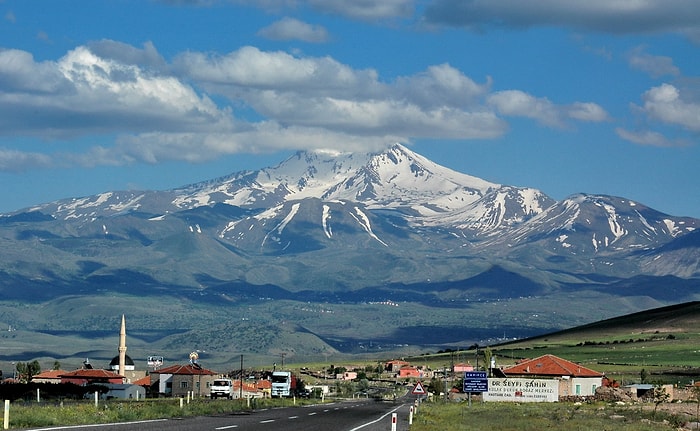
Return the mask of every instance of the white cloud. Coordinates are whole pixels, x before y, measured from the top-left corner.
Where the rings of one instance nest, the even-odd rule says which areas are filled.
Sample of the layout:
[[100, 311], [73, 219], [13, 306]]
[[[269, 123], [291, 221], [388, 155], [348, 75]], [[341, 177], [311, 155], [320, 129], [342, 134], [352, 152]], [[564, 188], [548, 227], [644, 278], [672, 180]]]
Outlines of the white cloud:
[[11, 172], [21, 172], [28, 169], [33, 169], [39, 167], [43, 167], [50, 166], [52, 163], [51, 157], [45, 154], [32, 152], [26, 152], [15, 150], [0, 148], [0, 171]]
[[299, 40], [308, 42], [319, 43], [328, 41], [329, 37], [327, 30], [322, 26], [309, 24], [290, 17], [286, 17], [260, 30], [257, 34], [263, 37], [274, 40]]
[[546, 0], [469, 0], [434, 0], [427, 6], [424, 20], [430, 24], [456, 26], [477, 29], [493, 26], [505, 26], [519, 28], [538, 26], [558, 26], [617, 34], [667, 32], [680, 32], [690, 34], [700, 29], [700, 8], [695, 0], [667, 0], [663, 1], [643, 0], [636, 1], [626, 0], [598, 0], [576, 1]]
[[[52, 140], [79, 136], [116, 135], [112, 145], [102, 144], [83, 152], [69, 150], [54, 154], [55, 163], [66, 165], [77, 164], [87, 166], [128, 164], [137, 161], [156, 163], [166, 160], [202, 161], [237, 152], [264, 152], [282, 149], [375, 149], [382, 145], [422, 138], [461, 139], [487, 139], [503, 136], [509, 125], [499, 115], [528, 117], [548, 126], [563, 127], [570, 121], [604, 121], [608, 116], [601, 107], [593, 103], [578, 102], [568, 105], [559, 105], [517, 90], [491, 92], [491, 78], [480, 84], [448, 64], [433, 65], [415, 74], [382, 81], [374, 69], [355, 69], [330, 57], [297, 57], [285, 52], [265, 52], [253, 47], [244, 47], [225, 55], [184, 52], [168, 64], [151, 43], [135, 48], [111, 41], [101, 41], [71, 51], [57, 61], [36, 62], [28, 52], [16, 50], [0, 51], [0, 133], [16, 136], [27, 135]], [[23, 165], [48, 163], [30, 154], [5, 152], [6, 159], [16, 157]], [[234, 112], [238, 109], [253, 119], [234, 118]]]
[[308, 95], [325, 94], [329, 92], [375, 92], [377, 73], [372, 70], [356, 70], [344, 65], [329, 57], [315, 58], [297, 58], [283, 51], [265, 52], [253, 47], [247, 46], [223, 56], [194, 52], [184, 53], [175, 58], [174, 65], [179, 72], [212, 90], [236, 98], [246, 87], [258, 91], [268, 89], [298, 91]]
[[649, 130], [637, 131], [630, 131], [620, 127], [615, 129], [616, 134], [621, 138], [636, 144], [648, 146], [663, 147], [674, 147], [687, 145], [683, 140], [671, 140], [662, 134], [661, 133]]
[[503, 115], [510, 116], [531, 118], [544, 125], [555, 127], [565, 127], [567, 119], [572, 119], [591, 122], [599, 122], [608, 120], [608, 115], [604, 109], [595, 103], [585, 102], [579, 102], [569, 105], [557, 105], [546, 98], [536, 97], [519, 90], [506, 90], [491, 94], [487, 99], [488, 103]]
[[[282, 150], [315, 149], [330, 149], [345, 150], [352, 148], [361, 151], [374, 151], [400, 141], [403, 137], [387, 135], [367, 137], [337, 132], [328, 129], [297, 126], [283, 126], [273, 120], [250, 124], [250, 126], [230, 133], [180, 133], [158, 132], [121, 136], [118, 140], [116, 149], [111, 152], [126, 160], [138, 160], [155, 163], [167, 160], [180, 160], [199, 163], [215, 159], [223, 155], [242, 153], [262, 153]], [[112, 155], [105, 159], [110, 160]]]
[[167, 127], [172, 130], [225, 128], [230, 127], [230, 113], [220, 109], [208, 98], [199, 96], [193, 89], [171, 76], [162, 76], [149, 70], [97, 56], [86, 47], [78, 47], [56, 62], [35, 62], [30, 54], [23, 51], [14, 50], [0, 51], [0, 90], [0, 133], [36, 135], [46, 138], [85, 135], [95, 133], [138, 132]]
[[308, 0], [308, 4], [312, 7], [323, 12], [336, 14], [352, 18], [363, 20], [380, 20], [398, 18], [408, 18], [414, 13], [414, 0]]
[[646, 115], [653, 119], [667, 124], [680, 126], [685, 129], [691, 131], [696, 132], [700, 131], [700, 101], [694, 100], [684, 100], [678, 88], [670, 84], [665, 83], [659, 86], [654, 87], [649, 90], [642, 96], [644, 103], [641, 109]]
[[581, 121], [594, 122], [609, 121], [609, 116], [605, 110], [600, 105], [589, 102], [576, 102], [571, 105], [563, 109], [568, 117]]
[[381, 82], [375, 70], [355, 70], [328, 57], [310, 58], [299, 58], [283, 52], [264, 52], [252, 47], [244, 47], [225, 56], [210, 56], [200, 53], [187, 53], [176, 59], [177, 68], [190, 79], [195, 80], [210, 92], [223, 94], [235, 101], [242, 100], [264, 116], [286, 124], [294, 124], [306, 127], [321, 127], [345, 133], [369, 136], [398, 135], [408, 139], [422, 137], [458, 138], [462, 139], [496, 137], [504, 133], [507, 127], [489, 108], [480, 105], [479, 97], [487, 92], [491, 81], [481, 86], [449, 65], [432, 66], [426, 71], [413, 76], [399, 77], [392, 83]]
[[664, 56], [657, 56], [651, 55], [645, 52], [644, 47], [637, 47], [629, 53], [628, 60], [631, 67], [644, 72], [655, 78], [667, 75], [674, 76], [680, 75], [680, 71], [673, 63], [672, 58]]
[[[377, 21], [411, 17], [414, 12], [414, 6], [415, 0], [219, 0], [219, 2], [229, 1], [235, 3], [255, 7], [276, 13], [299, 9], [306, 6], [319, 12], [338, 15], [353, 19], [367, 21]], [[171, 2], [181, 3], [187, 0], [171, 0]], [[201, 3], [203, 0], [188, 0], [195, 3]], [[208, 0], [209, 4], [218, 2], [215, 0]]]

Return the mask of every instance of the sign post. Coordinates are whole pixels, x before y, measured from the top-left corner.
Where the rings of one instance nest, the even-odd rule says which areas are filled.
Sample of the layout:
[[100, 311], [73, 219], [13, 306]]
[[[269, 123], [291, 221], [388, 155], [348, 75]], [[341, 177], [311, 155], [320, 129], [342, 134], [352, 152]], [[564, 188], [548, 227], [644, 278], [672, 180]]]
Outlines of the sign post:
[[464, 392], [469, 394], [468, 398], [470, 408], [471, 406], [471, 393], [479, 393], [488, 392], [488, 382], [487, 373], [484, 371], [469, 371], [465, 373], [463, 383], [463, 392]]

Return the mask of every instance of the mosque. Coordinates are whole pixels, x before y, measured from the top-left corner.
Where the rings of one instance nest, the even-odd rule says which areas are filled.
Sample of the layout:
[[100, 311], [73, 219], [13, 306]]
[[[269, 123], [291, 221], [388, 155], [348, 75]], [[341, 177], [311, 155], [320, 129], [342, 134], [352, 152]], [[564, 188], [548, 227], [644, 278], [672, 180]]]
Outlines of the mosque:
[[111, 361], [109, 365], [109, 369], [116, 374], [124, 377], [124, 383], [130, 384], [142, 379], [147, 375], [145, 370], [141, 371], [136, 371], [134, 362], [131, 357], [126, 354], [127, 349], [126, 342], [126, 331], [125, 316], [122, 315], [119, 340], [118, 353]]

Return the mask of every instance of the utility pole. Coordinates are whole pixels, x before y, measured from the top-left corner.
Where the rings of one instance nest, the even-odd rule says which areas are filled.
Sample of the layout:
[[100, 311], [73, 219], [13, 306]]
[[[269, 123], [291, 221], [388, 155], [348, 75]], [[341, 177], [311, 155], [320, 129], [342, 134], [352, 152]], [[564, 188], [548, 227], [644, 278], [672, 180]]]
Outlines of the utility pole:
[[239, 385], [239, 399], [242, 399], [243, 395], [243, 354], [241, 354], [240, 361], [240, 366]]

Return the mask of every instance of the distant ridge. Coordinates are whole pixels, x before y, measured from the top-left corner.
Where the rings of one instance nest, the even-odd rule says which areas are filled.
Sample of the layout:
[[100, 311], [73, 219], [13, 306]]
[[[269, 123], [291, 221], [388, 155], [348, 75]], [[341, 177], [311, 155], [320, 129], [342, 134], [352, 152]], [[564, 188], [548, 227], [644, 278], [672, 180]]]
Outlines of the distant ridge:
[[700, 328], [700, 301], [692, 301], [683, 303], [660, 307], [611, 318], [554, 332], [505, 343], [498, 344], [498, 346], [504, 346], [527, 342], [547, 341], [555, 344], [558, 340], [576, 338], [585, 340], [625, 334], [653, 333], [657, 331], [666, 333], [684, 331], [690, 328]]

